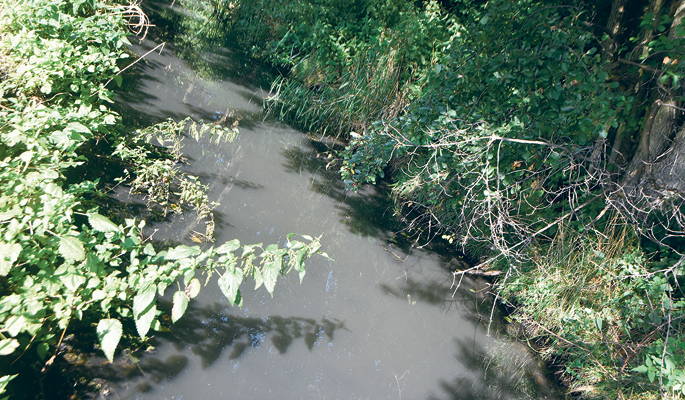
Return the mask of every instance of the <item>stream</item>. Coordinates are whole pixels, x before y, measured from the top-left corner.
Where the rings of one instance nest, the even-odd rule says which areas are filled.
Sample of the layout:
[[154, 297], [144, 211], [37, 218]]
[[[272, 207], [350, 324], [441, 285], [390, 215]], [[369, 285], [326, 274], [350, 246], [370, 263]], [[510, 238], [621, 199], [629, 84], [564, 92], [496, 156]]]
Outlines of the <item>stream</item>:
[[[357, 193], [346, 192], [335, 168], [329, 168], [321, 142], [280, 123], [265, 120], [261, 107], [264, 91], [232, 82], [202, 79], [168, 47], [152, 53], [137, 65], [139, 77], [135, 91], [120, 95], [123, 118], [147, 125], [167, 118], [215, 121], [225, 118], [238, 120], [239, 136], [232, 142], [218, 145], [184, 140], [185, 171], [209, 185], [209, 199], [221, 204], [215, 209], [216, 245], [237, 237], [242, 243], [285, 243], [285, 235], [291, 232], [321, 237], [323, 249], [333, 260], [315, 256], [306, 263], [307, 273], [301, 285], [295, 272], [278, 281], [273, 299], [263, 287], [253, 292], [251, 280], [243, 288], [244, 307], [231, 307], [213, 279], [190, 304], [185, 316], [166, 333], [158, 333], [150, 342], [154, 347], [137, 358], [123, 353], [108, 369], [106, 398], [133, 399], [470, 399], [558, 398], [527, 345], [505, 337], [501, 323], [488, 324], [493, 306], [485, 282], [465, 278], [456, 294], [451, 287], [452, 279], [448, 257], [414, 246], [398, 233], [389, 196], [381, 189], [369, 186]], [[204, 223], [197, 223], [194, 213], [188, 212], [148, 226], [149, 233], [157, 230], [154, 237], [191, 245], [190, 232], [204, 232]], [[227, 49], [211, 55], [216, 63], [235, 63]], [[149, 41], [136, 44], [133, 49], [141, 55], [157, 45]], [[128, 194], [123, 187], [114, 197], [126, 198]]]

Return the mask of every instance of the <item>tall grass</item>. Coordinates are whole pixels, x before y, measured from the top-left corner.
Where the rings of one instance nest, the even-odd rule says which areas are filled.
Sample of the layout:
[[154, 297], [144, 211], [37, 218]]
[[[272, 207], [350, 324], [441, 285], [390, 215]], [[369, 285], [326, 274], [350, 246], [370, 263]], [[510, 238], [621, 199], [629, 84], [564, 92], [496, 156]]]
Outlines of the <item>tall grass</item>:
[[[639, 370], [649, 352], [660, 351], [659, 343], [666, 335], [678, 336], [682, 327], [678, 317], [682, 314], [682, 294], [658, 266], [650, 263], [640, 246], [636, 235], [630, 227], [613, 222], [609, 231], [602, 234], [581, 236], [568, 229], [560, 229], [552, 242], [545, 247], [534, 251], [528, 263], [508, 271], [508, 277], [500, 283], [502, 297], [509, 299], [513, 310], [511, 318], [521, 324], [529, 338], [538, 340], [541, 356], [555, 364], [565, 366], [559, 371], [571, 392], [590, 398], [643, 398], [647, 398], [667, 386], [670, 378], [648, 380]], [[664, 391], [660, 394], [675, 396], [676, 391]]]
[[294, 68], [293, 73], [289, 79], [281, 78], [274, 83], [272, 96], [267, 99], [269, 111], [307, 130], [317, 130], [320, 134], [345, 135], [351, 131], [362, 135], [374, 121], [395, 118], [403, 109], [407, 102], [408, 82], [402, 82], [404, 60], [401, 54], [393, 47], [387, 45], [383, 48], [367, 48], [354, 55], [339, 77], [332, 81], [308, 58], [304, 60]]

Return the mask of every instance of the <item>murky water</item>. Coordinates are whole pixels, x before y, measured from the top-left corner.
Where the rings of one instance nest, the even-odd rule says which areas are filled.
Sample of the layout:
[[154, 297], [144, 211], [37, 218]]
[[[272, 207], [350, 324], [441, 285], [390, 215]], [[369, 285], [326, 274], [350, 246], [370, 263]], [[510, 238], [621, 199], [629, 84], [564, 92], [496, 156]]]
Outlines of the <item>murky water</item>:
[[[272, 299], [263, 287], [253, 292], [248, 281], [242, 308], [230, 307], [214, 282], [210, 282], [170, 333], [158, 334], [153, 340], [154, 352], [145, 353], [136, 364], [124, 356], [110, 373], [111, 398], [138, 399], [465, 399], [550, 398], [549, 391], [533, 357], [519, 344], [498, 339], [494, 326], [489, 338], [486, 334], [491, 305], [478, 290], [486, 287], [466, 279], [454, 297], [450, 287], [452, 279], [443, 258], [427, 251], [393, 246], [391, 209], [386, 197], [370, 186], [358, 194], [346, 193], [335, 171], [325, 169], [328, 162], [304, 133], [262, 120], [260, 91], [228, 82], [211, 82], [200, 79], [167, 48], [160, 54], [150, 54], [140, 68], [143, 75], [136, 92], [122, 96], [132, 109], [124, 112], [147, 123], [168, 117], [216, 120], [228, 113], [240, 119], [240, 135], [234, 142], [218, 146], [186, 140], [184, 150], [189, 162], [186, 170], [210, 186], [210, 199], [222, 203], [215, 212], [217, 244], [237, 237], [244, 243], [284, 243], [286, 233], [297, 232], [322, 237], [323, 248], [335, 261], [316, 256], [307, 263], [307, 273], [301, 285], [296, 274], [280, 280]], [[205, 231], [191, 213], [157, 224], [156, 238], [168, 238], [189, 244], [190, 231]], [[141, 53], [155, 45], [146, 42], [135, 50]]]

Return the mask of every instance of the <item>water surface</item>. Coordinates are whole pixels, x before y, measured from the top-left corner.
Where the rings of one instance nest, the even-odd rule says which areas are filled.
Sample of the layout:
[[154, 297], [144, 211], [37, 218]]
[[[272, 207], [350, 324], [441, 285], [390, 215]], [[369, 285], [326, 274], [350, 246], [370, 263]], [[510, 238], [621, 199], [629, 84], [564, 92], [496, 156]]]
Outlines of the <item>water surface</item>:
[[[244, 307], [230, 307], [213, 280], [191, 304], [185, 316], [168, 333], [158, 334], [152, 341], [155, 351], [144, 353], [137, 364], [122, 356], [111, 390], [121, 399], [465, 399], [549, 398], [549, 391], [533, 357], [518, 343], [498, 338], [496, 327], [486, 336], [491, 309], [486, 284], [465, 279], [456, 295], [450, 288], [453, 279], [443, 256], [399, 243], [393, 231], [397, 227], [386, 195], [369, 186], [357, 194], [346, 192], [335, 170], [326, 168], [330, 160], [322, 156], [322, 145], [309, 139], [305, 134], [273, 122], [264, 122], [261, 107], [263, 91], [226, 81], [202, 80], [167, 48], [160, 54], [150, 54], [141, 65], [137, 91], [121, 96], [129, 108], [122, 111], [127, 119], [145, 124], [171, 117], [177, 120], [190, 116], [197, 120], [239, 119], [240, 134], [234, 142], [217, 146], [185, 140], [186, 172], [200, 177], [209, 187], [210, 200], [220, 203], [215, 212], [217, 244], [237, 237], [243, 243], [284, 243], [286, 233], [297, 232], [322, 237], [322, 245], [333, 261], [316, 256], [307, 262], [307, 273], [301, 285], [295, 273], [278, 282], [273, 299], [263, 287], [253, 292], [251, 281], [243, 289]], [[191, 231], [205, 232], [191, 212], [154, 225], [156, 239], [168, 239], [188, 244]], [[142, 54], [156, 44], [147, 41], [134, 49]], [[231, 63], [229, 51], [215, 61]]]

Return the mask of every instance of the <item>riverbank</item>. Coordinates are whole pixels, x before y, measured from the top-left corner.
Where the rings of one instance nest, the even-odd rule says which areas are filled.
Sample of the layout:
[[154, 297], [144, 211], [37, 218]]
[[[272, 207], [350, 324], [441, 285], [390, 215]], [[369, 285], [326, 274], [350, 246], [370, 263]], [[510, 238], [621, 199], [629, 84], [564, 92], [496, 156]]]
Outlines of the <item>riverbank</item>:
[[[671, 61], [681, 56], [668, 52], [682, 44], [680, 1], [659, 8], [649, 1], [650, 13], [636, 6], [627, 11], [633, 19], [618, 20], [612, 10], [619, 2], [573, 7], [555, 3], [494, 1], [483, 4], [454, 1], [416, 3], [366, 1], [342, 6], [321, 1], [297, 2], [230, 2], [209, 9], [204, 2], [179, 2], [194, 13], [181, 17], [169, 9], [167, 17], [183, 21], [177, 35], [181, 44], [203, 47], [236, 40], [256, 57], [286, 71], [273, 87], [274, 95], [266, 102], [273, 114], [302, 129], [339, 138], [348, 143], [344, 151], [330, 153], [328, 167], [337, 168], [350, 191], [390, 174], [398, 214], [405, 216], [409, 231], [420, 237], [442, 236], [484, 269], [501, 271], [491, 293], [509, 307], [528, 339], [536, 342], [542, 358], [554, 366], [569, 395], [590, 398], [678, 398], [685, 387], [682, 335], [683, 293], [679, 286], [683, 273], [679, 197], [671, 197], [662, 186], [634, 183], [644, 176], [638, 142], [645, 142], [645, 120], [660, 109], [659, 80], [677, 93], [682, 72]], [[604, 25], [618, 24], [626, 30], [622, 37], [605, 36]], [[676, 120], [662, 119], [665, 130], [681, 129]], [[633, 44], [647, 37], [655, 42], [642, 48]], [[664, 169], [676, 165], [677, 161], [659, 161]], [[647, 77], [643, 71], [650, 71], [662, 78]], [[636, 186], [650, 187], [646, 192], [633, 190]], [[641, 61], [629, 58], [642, 51]], [[646, 99], [659, 99], [649, 107]]]

